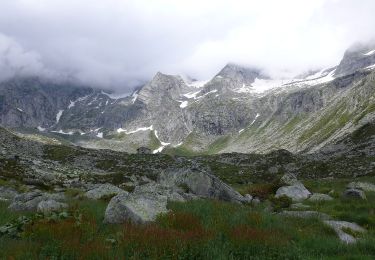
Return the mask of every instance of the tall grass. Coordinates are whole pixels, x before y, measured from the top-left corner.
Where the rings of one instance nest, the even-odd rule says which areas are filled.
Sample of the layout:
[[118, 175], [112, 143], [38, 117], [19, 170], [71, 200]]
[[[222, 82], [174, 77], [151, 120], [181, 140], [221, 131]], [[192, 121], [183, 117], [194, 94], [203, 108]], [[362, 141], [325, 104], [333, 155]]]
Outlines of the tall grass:
[[[128, 223], [121, 225], [106, 225], [102, 223], [106, 203], [102, 201], [79, 200], [73, 203], [72, 209], [78, 216], [60, 220], [50, 220], [44, 219], [27, 226], [21, 237], [17, 239], [4, 236], [0, 238], [0, 259], [183, 259], [341, 259], [353, 258], [370, 259], [375, 255], [375, 235], [371, 230], [362, 238], [361, 242], [353, 246], [348, 246], [341, 243], [332, 230], [316, 219], [301, 219], [282, 217], [264, 211], [262, 207], [254, 208], [246, 206], [214, 201], [202, 200], [191, 201], [184, 203], [170, 203], [168, 213], [158, 217], [156, 222], [143, 225]], [[2, 210], [0, 214], [9, 220], [18, 215], [7, 211], [6, 204], [0, 204]]]

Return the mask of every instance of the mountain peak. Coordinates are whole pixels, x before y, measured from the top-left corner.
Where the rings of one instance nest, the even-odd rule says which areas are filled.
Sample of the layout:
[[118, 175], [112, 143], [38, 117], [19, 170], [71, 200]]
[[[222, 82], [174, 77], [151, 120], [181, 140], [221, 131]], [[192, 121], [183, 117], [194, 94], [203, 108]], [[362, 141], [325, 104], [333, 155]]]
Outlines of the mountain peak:
[[337, 68], [335, 74], [336, 76], [340, 76], [347, 75], [353, 73], [358, 70], [363, 69], [367, 69], [375, 65], [375, 43], [357, 43], [346, 50], [344, 54], [343, 58]]
[[265, 78], [267, 77], [263, 76], [261, 70], [257, 68], [253, 67], [247, 67], [234, 63], [229, 63], [215, 76], [217, 77], [219, 76], [224, 78], [228, 78], [241, 82], [241, 84], [244, 84], [249, 85], [254, 82], [256, 78]]

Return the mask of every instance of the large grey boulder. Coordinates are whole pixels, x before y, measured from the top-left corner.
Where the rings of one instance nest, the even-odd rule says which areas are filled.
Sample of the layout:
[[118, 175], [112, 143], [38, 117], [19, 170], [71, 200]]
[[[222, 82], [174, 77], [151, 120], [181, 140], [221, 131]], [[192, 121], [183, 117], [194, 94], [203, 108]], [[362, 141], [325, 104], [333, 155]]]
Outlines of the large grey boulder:
[[168, 212], [167, 208], [167, 204], [168, 198], [162, 195], [156, 196], [152, 193], [134, 193], [132, 194], [122, 193], [112, 198], [107, 207], [105, 212], [104, 223], [123, 223], [129, 221], [135, 223], [144, 223], [154, 221], [159, 214]]
[[102, 184], [96, 185], [96, 186], [85, 193], [85, 196], [90, 199], [94, 199], [96, 200], [104, 198], [108, 198], [108, 197], [117, 195], [121, 193], [124, 193], [125, 191], [119, 188], [118, 187], [108, 183], [104, 184]]
[[348, 189], [344, 191], [343, 196], [345, 198], [364, 199], [366, 199], [366, 195], [365, 194], [362, 190], [356, 189]]
[[339, 221], [327, 220], [323, 222], [329, 226], [333, 228], [336, 233], [341, 241], [347, 244], [351, 244], [356, 242], [357, 240], [356, 238], [351, 235], [344, 232], [344, 229], [349, 229], [355, 232], [361, 233], [365, 233], [363, 232], [367, 231], [355, 223], [353, 223], [345, 221]]
[[316, 193], [315, 193], [307, 200], [315, 202], [324, 201], [330, 201], [334, 199], [330, 196], [326, 194]]
[[14, 197], [18, 195], [18, 192], [14, 189], [10, 187], [6, 187], [0, 186], [0, 201], [3, 200], [5, 201], [13, 199]]
[[286, 196], [290, 198], [294, 201], [301, 201], [307, 199], [311, 194], [311, 192], [306, 189], [302, 183], [297, 183], [297, 184], [289, 186], [280, 187], [276, 192], [276, 193], [275, 197], [278, 198], [282, 196]]
[[185, 190], [185, 193], [190, 193], [203, 198], [208, 198], [215, 199], [232, 202], [246, 202], [246, 200], [243, 196], [228, 185], [223, 182], [215, 176], [205, 171], [197, 169], [183, 169], [181, 170], [167, 171], [160, 174], [158, 182], [165, 186], [174, 187], [178, 187]]
[[40, 202], [39, 203], [37, 206], [37, 212], [43, 213], [46, 214], [52, 212], [59, 211], [67, 208], [69, 206], [65, 203], [57, 202], [57, 201], [50, 199], [48, 200], [44, 200]]
[[352, 182], [347, 185], [347, 188], [352, 189], [360, 189], [364, 191], [371, 192], [375, 192], [375, 185], [371, 183], [363, 182]]

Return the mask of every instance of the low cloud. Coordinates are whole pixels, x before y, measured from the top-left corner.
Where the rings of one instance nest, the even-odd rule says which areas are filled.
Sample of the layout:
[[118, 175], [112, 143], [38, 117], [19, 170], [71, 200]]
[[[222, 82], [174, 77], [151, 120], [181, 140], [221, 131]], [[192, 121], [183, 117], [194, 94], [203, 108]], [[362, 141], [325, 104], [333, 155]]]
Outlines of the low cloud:
[[105, 1], [93, 0], [14, 0], [0, 2], [0, 80], [17, 75], [40, 75], [56, 78], [65, 78], [74, 79], [80, 82], [124, 92], [150, 79], [158, 71], [170, 74], [186, 74], [199, 79], [208, 79], [216, 73], [229, 61], [263, 68], [272, 75], [276, 76], [297, 74], [306, 70], [331, 66], [337, 64], [346, 48], [355, 42], [371, 40], [374, 36], [375, 17], [373, 13], [375, 2], [371, 0], [284, 0], [239, 0], [235, 1], [223, 0], [209, 0], [205, 1], [191, 0], [130, 0], [126, 1], [112, 0]]

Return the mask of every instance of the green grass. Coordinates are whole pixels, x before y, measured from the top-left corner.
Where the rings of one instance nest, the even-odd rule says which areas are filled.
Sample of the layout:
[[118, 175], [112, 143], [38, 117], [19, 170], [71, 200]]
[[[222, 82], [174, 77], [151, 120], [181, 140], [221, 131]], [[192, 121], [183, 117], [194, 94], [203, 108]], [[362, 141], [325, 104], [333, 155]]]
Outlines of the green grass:
[[[77, 200], [72, 202], [71, 207], [74, 217], [61, 220], [40, 220], [27, 227], [19, 240], [4, 236], [0, 237], [0, 258], [31, 259], [152, 259], [350, 259], [370, 259], [375, 253], [375, 237], [374, 232], [370, 230], [364, 237], [360, 235], [361, 242], [353, 246], [348, 246], [340, 243], [333, 231], [316, 219], [309, 220], [281, 217], [264, 211], [263, 206], [253, 208], [249, 206], [206, 200], [199, 200], [182, 203], [173, 202], [168, 205], [170, 212], [159, 216], [156, 222], [144, 225], [136, 225], [128, 223], [121, 225], [111, 225], [103, 224], [106, 201]], [[0, 203], [0, 223], [3, 224], [20, 215], [8, 211], [6, 203]]]

